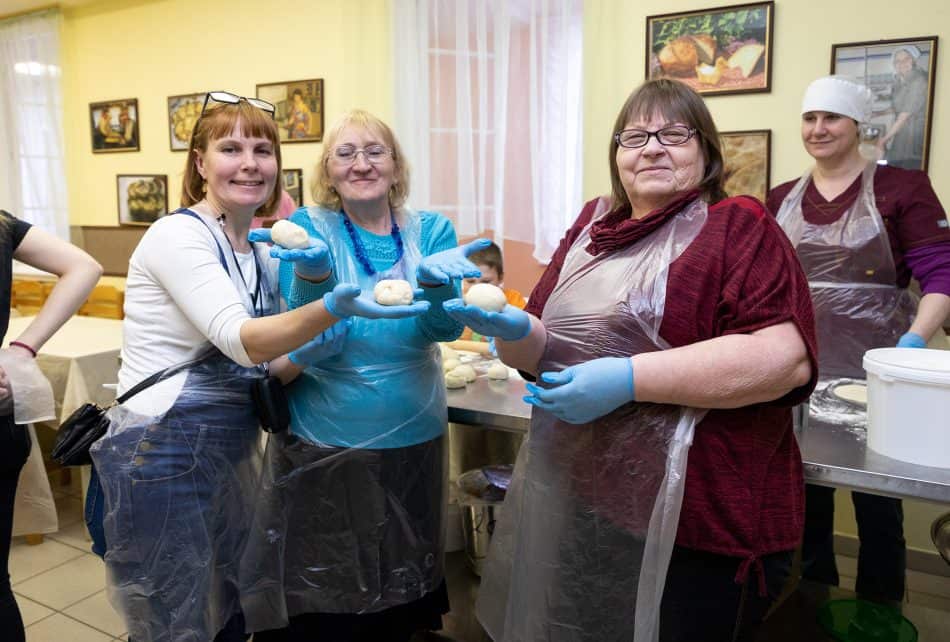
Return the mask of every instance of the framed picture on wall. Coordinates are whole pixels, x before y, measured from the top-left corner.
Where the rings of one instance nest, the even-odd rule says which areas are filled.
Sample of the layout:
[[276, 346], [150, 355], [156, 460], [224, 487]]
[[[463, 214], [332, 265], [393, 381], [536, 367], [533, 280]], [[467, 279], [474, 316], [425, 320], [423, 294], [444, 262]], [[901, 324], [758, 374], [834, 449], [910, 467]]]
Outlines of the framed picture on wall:
[[671, 78], [682, 81], [701, 94], [710, 95], [763, 92], [770, 91], [773, 45], [772, 41], [774, 2], [766, 2], [727, 6], [703, 10], [647, 16], [647, 33], [646, 79]]
[[167, 106], [170, 149], [174, 151], [187, 151], [190, 142], [192, 131], [201, 113], [206, 93], [199, 93], [171, 96], [167, 97]]
[[872, 120], [864, 129], [864, 138], [878, 147], [878, 154], [887, 164], [905, 168], [927, 171], [928, 167], [933, 108], [938, 36], [837, 44], [832, 45], [831, 73], [848, 77], [869, 87], [874, 95]]
[[117, 175], [118, 213], [119, 225], [149, 225], [168, 213], [168, 194], [167, 175]]
[[764, 203], [770, 186], [770, 172], [771, 130], [752, 130], [721, 132], [722, 146], [724, 161], [724, 189], [729, 196], [744, 195], [754, 196]]
[[256, 85], [256, 97], [276, 105], [275, 117], [280, 133], [281, 143], [304, 142], [322, 142], [324, 126], [323, 79], [311, 79], [276, 83], [260, 84]]
[[89, 103], [92, 148], [93, 153], [139, 151], [139, 127], [137, 105], [137, 99], [133, 98]]
[[303, 174], [301, 169], [282, 169], [282, 187], [293, 199], [298, 208], [303, 206]]

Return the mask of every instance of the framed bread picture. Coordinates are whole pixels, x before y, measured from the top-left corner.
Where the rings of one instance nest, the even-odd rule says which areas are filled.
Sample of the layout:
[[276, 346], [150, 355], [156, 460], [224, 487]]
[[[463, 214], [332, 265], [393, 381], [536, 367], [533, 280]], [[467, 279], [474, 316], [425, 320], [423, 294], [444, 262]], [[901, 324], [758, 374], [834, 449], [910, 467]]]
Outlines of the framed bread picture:
[[118, 217], [120, 225], [134, 225], [147, 226], [164, 216], [168, 213], [168, 182], [167, 175], [152, 175], [117, 175], [117, 185]]
[[766, 2], [727, 6], [703, 10], [648, 16], [646, 34], [646, 79], [669, 78], [681, 81], [703, 95], [769, 92], [771, 88], [774, 2]]
[[770, 186], [770, 163], [771, 129], [720, 132], [724, 165], [724, 190], [730, 196], [747, 195], [754, 196], [764, 203]]

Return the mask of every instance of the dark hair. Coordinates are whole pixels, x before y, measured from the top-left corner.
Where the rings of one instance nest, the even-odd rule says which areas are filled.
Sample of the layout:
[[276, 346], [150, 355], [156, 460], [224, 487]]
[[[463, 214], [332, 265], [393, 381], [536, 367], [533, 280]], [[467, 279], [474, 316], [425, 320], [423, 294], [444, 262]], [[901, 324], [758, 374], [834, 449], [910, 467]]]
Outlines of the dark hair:
[[484, 249], [472, 253], [468, 258], [472, 263], [485, 265], [493, 268], [496, 272], [499, 278], [503, 277], [504, 271], [502, 252], [498, 245], [493, 242]]
[[[658, 79], [644, 83], [631, 93], [618, 114], [614, 128], [614, 133], [621, 131], [630, 122], [637, 119], [646, 120], [658, 115], [669, 122], [680, 122], [697, 130], [698, 143], [705, 159], [705, 170], [703, 178], [699, 185], [704, 200], [711, 205], [727, 197], [723, 189], [723, 180], [724, 165], [719, 134], [709, 110], [700, 96], [683, 82], [665, 79]], [[621, 180], [616, 161], [618, 145], [612, 133], [609, 149], [609, 164], [614, 208], [628, 204], [629, 200]]]
[[244, 136], [268, 139], [273, 144], [277, 165], [277, 180], [272, 194], [255, 214], [261, 216], [269, 216], [277, 210], [281, 197], [280, 179], [282, 166], [278, 130], [273, 118], [267, 113], [249, 103], [244, 99], [235, 104], [222, 104], [207, 108], [198, 120], [192, 133], [184, 174], [181, 196], [181, 205], [186, 208], [199, 202], [204, 198], [204, 180], [197, 169], [196, 160], [198, 153], [206, 152], [210, 142], [230, 134], [238, 122], [241, 124], [241, 132]]

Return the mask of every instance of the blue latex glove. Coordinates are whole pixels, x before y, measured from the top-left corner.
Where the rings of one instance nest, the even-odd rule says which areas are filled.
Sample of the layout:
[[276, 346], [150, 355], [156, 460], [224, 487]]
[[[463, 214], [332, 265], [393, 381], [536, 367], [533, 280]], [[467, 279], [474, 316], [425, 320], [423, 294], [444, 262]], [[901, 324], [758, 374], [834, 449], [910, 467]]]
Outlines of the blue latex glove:
[[[409, 305], [401, 305], [385, 306], [374, 301], [372, 294], [361, 296], [361, 289], [356, 284], [342, 283], [334, 287], [332, 291], [324, 295], [323, 300], [328, 311], [333, 315], [340, 318], [347, 318], [351, 316], [357, 316], [373, 319], [387, 318], [391, 319], [417, 316], [427, 312], [431, 304], [427, 301], [416, 301]], [[422, 290], [416, 290], [414, 295], [419, 296]]]
[[349, 329], [352, 323], [348, 318], [336, 323], [307, 343], [288, 354], [289, 360], [300, 367], [307, 367], [334, 356], [341, 352]]
[[917, 334], [912, 332], [907, 332], [901, 336], [896, 347], [909, 348], [927, 348], [927, 342], [924, 338]]
[[488, 312], [472, 305], [466, 305], [460, 297], [443, 302], [443, 308], [449, 316], [459, 322], [464, 324], [476, 332], [485, 336], [501, 338], [506, 341], [516, 341], [527, 337], [531, 330], [530, 315], [522, 310], [509, 304], [505, 305], [501, 312]]
[[[276, 244], [272, 246], [270, 252], [271, 257], [294, 263], [295, 272], [303, 277], [310, 278], [324, 277], [332, 271], [332, 260], [328, 246], [322, 241], [313, 237], [309, 237], [310, 247], [302, 249], [288, 249]], [[250, 231], [247, 239], [251, 242], [260, 242], [273, 243], [270, 229], [258, 228]]]
[[545, 410], [566, 422], [573, 424], [587, 423], [607, 414], [622, 405], [634, 400], [634, 376], [631, 358], [606, 357], [593, 360], [555, 372], [545, 372], [541, 374], [541, 380], [555, 387], [545, 389], [529, 383], [526, 387], [531, 394], [523, 398], [527, 403]]
[[473, 253], [486, 248], [492, 243], [489, 239], [477, 239], [464, 245], [424, 257], [417, 268], [417, 281], [428, 285], [447, 284], [453, 279], [460, 279], [480, 276], [481, 272], [467, 257]]
[[495, 337], [488, 337], [488, 342], [487, 340], [489, 352], [492, 356], [497, 358], [498, 354], [497, 349], [495, 343]]

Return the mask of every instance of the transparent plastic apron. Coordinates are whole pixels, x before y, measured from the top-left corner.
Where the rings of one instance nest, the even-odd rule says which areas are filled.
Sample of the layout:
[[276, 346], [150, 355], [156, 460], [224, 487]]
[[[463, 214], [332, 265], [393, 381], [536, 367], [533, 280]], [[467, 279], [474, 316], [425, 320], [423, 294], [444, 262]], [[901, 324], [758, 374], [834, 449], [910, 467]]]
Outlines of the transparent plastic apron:
[[[444, 522], [447, 499], [446, 402], [438, 347], [418, 330], [417, 319], [376, 320], [352, 317], [342, 353], [308, 368], [289, 390], [292, 418], [290, 434], [273, 435], [269, 441], [254, 531], [245, 560], [244, 610], [250, 631], [285, 627], [289, 617], [303, 613], [371, 613], [415, 601], [439, 587], [443, 579]], [[364, 292], [371, 292], [378, 279], [406, 279], [415, 286], [415, 269], [421, 257], [419, 216], [406, 211], [400, 224], [404, 248], [403, 259], [386, 271], [368, 277], [357, 264], [339, 213], [311, 208], [311, 219], [317, 232], [330, 245], [338, 281], [358, 283]]]
[[865, 379], [862, 363], [864, 353], [872, 348], [893, 347], [911, 325], [919, 299], [906, 289], [897, 287], [897, 273], [883, 220], [877, 209], [873, 186], [876, 165], [872, 163], [863, 170], [861, 190], [853, 205], [835, 222], [820, 225], [807, 222], [802, 215], [802, 200], [811, 178], [811, 170], [803, 176], [784, 200], [777, 215], [777, 220], [795, 248], [808, 279], [814, 308], [818, 341], [819, 377], [823, 381], [841, 378]]
[[[529, 435], [522, 446], [482, 578], [477, 615], [495, 641], [511, 642], [636, 640], [651, 641], [658, 639], [660, 602], [679, 518], [688, 452], [694, 429], [705, 411], [670, 405], [630, 403], [586, 425], [570, 425], [534, 407]], [[592, 257], [585, 250], [590, 241], [588, 225], [569, 250], [557, 285], [546, 304], [542, 318], [549, 338], [538, 371], [558, 370], [601, 357], [618, 357], [670, 348], [659, 334], [665, 306], [669, 266], [694, 240], [706, 221], [707, 205], [698, 199], [647, 237], [620, 251]], [[595, 221], [607, 210], [603, 198], [594, 216]]]
[[[261, 368], [240, 366], [209, 343], [196, 351], [197, 364], [185, 371], [185, 382], [172, 406], [160, 416], [143, 416], [121, 405], [110, 409], [108, 433], [91, 447], [91, 455], [101, 483], [105, 502], [104, 528], [107, 546], [105, 557], [110, 601], [123, 617], [132, 642], [209, 642], [239, 610], [239, 561], [246, 543], [260, 471], [259, 424], [250, 391], [253, 380], [262, 376]], [[219, 233], [212, 231], [221, 260], [251, 316], [276, 312], [277, 294], [266, 271], [256, 264], [260, 287], [256, 298], [247, 291], [234, 258], [224, 251]]]

